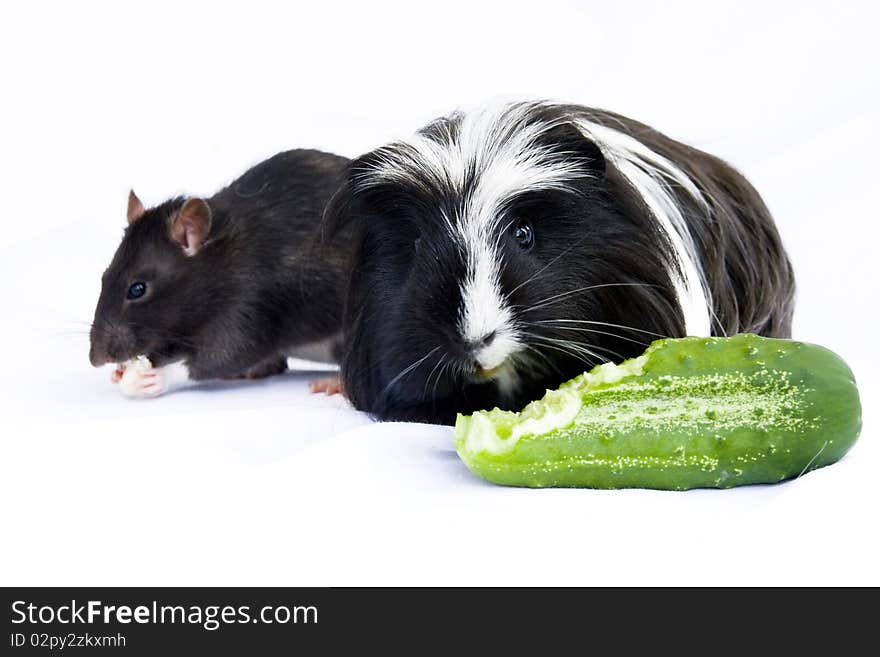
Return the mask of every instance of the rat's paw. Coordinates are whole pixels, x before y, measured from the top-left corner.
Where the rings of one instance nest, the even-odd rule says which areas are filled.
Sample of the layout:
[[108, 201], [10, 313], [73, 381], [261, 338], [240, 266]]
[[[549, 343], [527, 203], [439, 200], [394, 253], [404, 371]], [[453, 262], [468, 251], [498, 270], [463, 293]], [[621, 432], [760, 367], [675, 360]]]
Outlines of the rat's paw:
[[165, 393], [168, 389], [168, 384], [166, 378], [161, 370], [151, 369], [138, 372], [136, 379], [135, 393], [134, 396], [143, 397], [155, 397]]
[[344, 394], [342, 388], [341, 379], [337, 376], [311, 381], [309, 385], [309, 389], [311, 393], [320, 393], [322, 392], [329, 396], [337, 394]]
[[247, 370], [240, 378], [251, 380], [260, 379], [284, 373], [287, 369], [287, 358], [261, 363]]
[[120, 362], [113, 371], [111, 375], [111, 383], [118, 384], [121, 380], [126, 370], [126, 364]]
[[278, 360], [260, 363], [241, 373], [235, 375], [221, 377], [225, 380], [254, 380], [266, 378], [284, 373], [287, 369], [287, 360], [285, 358]]
[[152, 398], [162, 394], [168, 390], [168, 378], [163, 370], [153, 368], [145, 358], [144, 361], [136, 361], [123, 367], [123, 372], [119, 381], [120, 389], [126, 396], [140, 398]]

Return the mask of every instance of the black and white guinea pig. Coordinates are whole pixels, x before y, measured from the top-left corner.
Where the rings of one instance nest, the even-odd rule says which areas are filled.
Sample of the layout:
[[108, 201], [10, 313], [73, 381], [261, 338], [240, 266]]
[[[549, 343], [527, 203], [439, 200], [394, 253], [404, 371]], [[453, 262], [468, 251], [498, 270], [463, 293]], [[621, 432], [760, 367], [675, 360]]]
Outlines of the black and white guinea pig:
[[157, 396], [179, 382], [220, 378], [260, 378], [285, 371], [289, 355], [332, 361], [338, 357], [345, 275], [351, 242], [344, 231], [330, 239], [318, 239], [324, 207], [339, 186], [348, 159], [319, 151], [295, 150], [281, 153], [255, 166], [209, 199], [176, 197], [148, 210], [132, 191], [128, 200], [128, 226], [104, 277], [91, 331], [91, 364], [119, 363], [112, 380], [123, 378], [123, 363], [140, 355], [147, 356], [148, 366], [133, 368], [134, 380], [126, 389], [135, 396]]
[[354, 264], [344, 311], [344, 349], [341, 367], [342, 385], [355, 407], [382, 419], [450, 423], [457, 414], [484, 408], [516, 409], [597, 363], [639, 355], [652, 340], [665, 336], [724, 335], [747, 331], [780, 338], [790, 335], [794, 288], [792, 269], [766, 205], [745, 178], [722, 160], [675, 141], [640, 123], [606, 111], [544, 102], [524, 102], [441, 118], [408, 139], [381, 147], [356, 159], [349, 167], [347, 180], [324, 214], [329, 226], [355, 228]]

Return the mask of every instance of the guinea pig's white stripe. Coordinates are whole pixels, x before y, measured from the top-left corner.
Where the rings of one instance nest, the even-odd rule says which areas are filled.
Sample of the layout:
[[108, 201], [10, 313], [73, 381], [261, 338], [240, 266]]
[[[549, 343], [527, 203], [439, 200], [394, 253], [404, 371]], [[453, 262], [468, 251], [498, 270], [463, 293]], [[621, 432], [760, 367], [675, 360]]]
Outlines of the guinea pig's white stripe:
[[470, 195], [470, 209], [479, 212], [477, 216], [468, 213], [465, 217], [488, 226], [497, 221], [503, 204], [522, 191], [565, 187], [573, 176], [584, 175], [578, 163], [568, 160], [564, 155], [537, 144], [535, 140], [556, 124], [527, 120], [532, 107], [501, 105], [458, 116], [455, 129], [435, 127], [441, 134], [430, 136], [420, 133], [381, 150], [374, 169], [360, 180], [361, 185], [375, 184], [383, 181], [407, 182], [416, 186], [428, 185], [433, 191], [448, 189], [462, 194], [472, 175], [475, 186]]
[[640, 160], [651, 165], [654, 171], [670, 179], [682, 187], [708, 213], [710, 208], [704, 196], [690, 177], [666, 157], [652, 150], [639, 140], [616, 129], [586, 120], [581, 118], [578, 123], [582, 130], [613, 152], [633, 162]]
[[453, 230], [453, 238], [457, 240], [465, 256], [467, 272], [460, 289], [461, 303], [458, 325], [459, 333], [463, 340], [473, 342], [481, 340], [490, 334], [495, 334], [495, 340], [476, 356], [482, 367], [489, 369], [498, 365], [509, 355], [516, 344], [512, 313], [502, 293], [500, 285], [500, 256], [495, 247], [496, 243], [488, 232], [468, 221], [447, 222]]
[[486, 228], [490, 231], [497, 229], [504, 215], [505, 206], [514, 198], [526, 191], [566, 190], [574, 177], [584, 175], [570, 163], [554, 161], [546, 155], [512, 154], [500, 153], [480, 171], [474, 188], [467, 202], [467, 210], [463, 218], [466, 223]]
[[[454, 126], [437, 124], [432, 135], [420, 133], [407, 140], [383, 149], [375, 169], [361, 181], [365, 186], [386, 180], [430, 187], [429, 191], [447, 190], [464, 196], [465, 204], [455, 222], [447, 220], [452, 233], [457, 234], [463, 249], [469, 254], [469, 276], [463, 287], [463, 298], [504, 303], [498, 287], [498, 267], [480, 263], [492, 261], [495, 250], [492, 235], [499, 227], [505, 204], [524, 190], [565, 189], [573, 178], [584, 174], [577, 162], [538, 144], [538, 137], [562, 121], [534, 121], [533, 112], [540, 102], [493, 106], [456, 117]], [[694, 241], [670, 187], [670, 181], [681, 187], [704, 209], [707, 222], [711, 217], [707, 201], [692, 180], [675, 164], [627, 133], [578, 117], [574, 121], [585, 135], [590, 137], [639, 194], [670, 241], [677, 266], [673, 279], [685, 322], [685, 332], [690, 335], [710, 335], [712, 300]], [[479, 312], [465, 308], [462, 317], [472, 317], [467, 334], [490, 326], [489, 317], [500, 318], [503, 313], [497, 308]], [[465, 195], [467, 183], [473, 184]]]
[[462, 302], [458, 326], [462, 339], [476, 342], [494, 333], [492, 342], [474, 355], [484, 369], [493, 369], [522, 348], [510, 309], [500, 285], [501, 254], [498, 247], [505, 206], [522, 192], [567, 188], [573, 178], [585, 175], [578, 162], [570, 161], [563, 155], [537, 143], [538, 138], [555, 124], [527, 120], [531, 107], [504, 105], [459, 116], [454, 130], [438, 126], [441, 134], [430, 136], [421, 133], [383, 150], [370, 179], [364, 178], [362, 185], [386, 180], [430, 187], [432, 192], [448, 190], [457, 194], [463, 201], [455, 217], [444, 216], [447, 229], [465, 254], [467, 273], [460, 290]]
[[493, 333], [509, 334], [512, 321], [512, 314], [500, 290], [497, 253], [482, 239], [481, 243], [469, 245], [467, 252], [467, 274], [461, 289], [462, 302], [459, 325], [460, 336], [467, 341], [478, 341]]
[[595, 141], [605, 156], [629, 182], [644, 201], [671, 243], [681, 273], [673, 276], [677, 297], [683, 313], [686, 335], [710, 336], [711, 332], [712, 301], [705, 274], [690, 231], [669, 186], [669, 179], [682, 187], [705, 211], [707, 220], [711, 219], [708, 204], [692, 180], [669, 160], [623, 132], [579, 118], [577, 123], [582, 132]]
[[[468, 274], [462, 287], [462, 305], [459, 326], [462, 337], [468, 341], [477, 341], [492, 333], [495, 338], [474, 356], [483, 369], [494, 369], [523, 348], [514, 325], [513, 314], [501, 289], [500, 276], [502, 257], [499, 248], [500, 230], [506, 204], [522, 192], [566, 188], [573, 178], [583, 174], [577, 163], [568, 161], [548, 148], [537, 145], [539, 136], [552, 126], [548, 123], [525, 122], [527, 108], [504, 106], [462, 116], [455, 136], [450, 135], [443, 151], [447, 157], [432, 158], [428, 161], [442, 161], [446, 178], [464, 187], [469, 173], [473, 173], [473, 184], [454, 226], [461, 246], [467, 255]], [[434, 150], [439, 142], [423, 137], [419, 141], [427, 150]], [[514, 387], [515, 379], [506, 382]]]

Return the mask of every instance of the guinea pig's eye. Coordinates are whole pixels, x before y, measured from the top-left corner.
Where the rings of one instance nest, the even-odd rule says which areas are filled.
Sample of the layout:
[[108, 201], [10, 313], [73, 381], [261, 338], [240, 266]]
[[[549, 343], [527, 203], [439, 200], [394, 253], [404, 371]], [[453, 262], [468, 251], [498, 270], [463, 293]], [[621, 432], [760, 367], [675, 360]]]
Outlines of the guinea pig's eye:
[[521, 248], [528, 249], [534, 244], [534, 232], [530, 223], [526, 221], [522, 221], [515, 226], [513, 230], [513, 238]]
[[147, 286], [145, 282], [137, 281], [130, 286], [127, 292], [126, 296], [128, 300], [135, 300], [143, 297], [147, 290]]

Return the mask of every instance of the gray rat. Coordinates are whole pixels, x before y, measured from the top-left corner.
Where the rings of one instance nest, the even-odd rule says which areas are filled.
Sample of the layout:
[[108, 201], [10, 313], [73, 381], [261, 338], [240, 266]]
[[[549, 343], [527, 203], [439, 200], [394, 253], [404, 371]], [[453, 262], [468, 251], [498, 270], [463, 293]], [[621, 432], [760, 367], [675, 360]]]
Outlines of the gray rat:
[[348, 159], [315, 150], [292, 150], [278, 154], [252, 168], [210, 198], [174, 198], [147, 210], [132, 190], [128, 198], [127, 227], [123, 239], [102, 278], [102, 288], [90, 334], [90, 361], [95, 367], [117, 362], [113, 378], [116, 383], [124, 376], [125, 362], [140, 356], [139, 367], [131, 369], [127, 388], [134, 396], [157, 396], [178, 382], [212, 379], [261, 378], [286, 371], [288, 355], [334, 362], [338, 357], [348, 236], [339, 234], [322, 240], [320, 222], [324, 207], [339, 185]]

